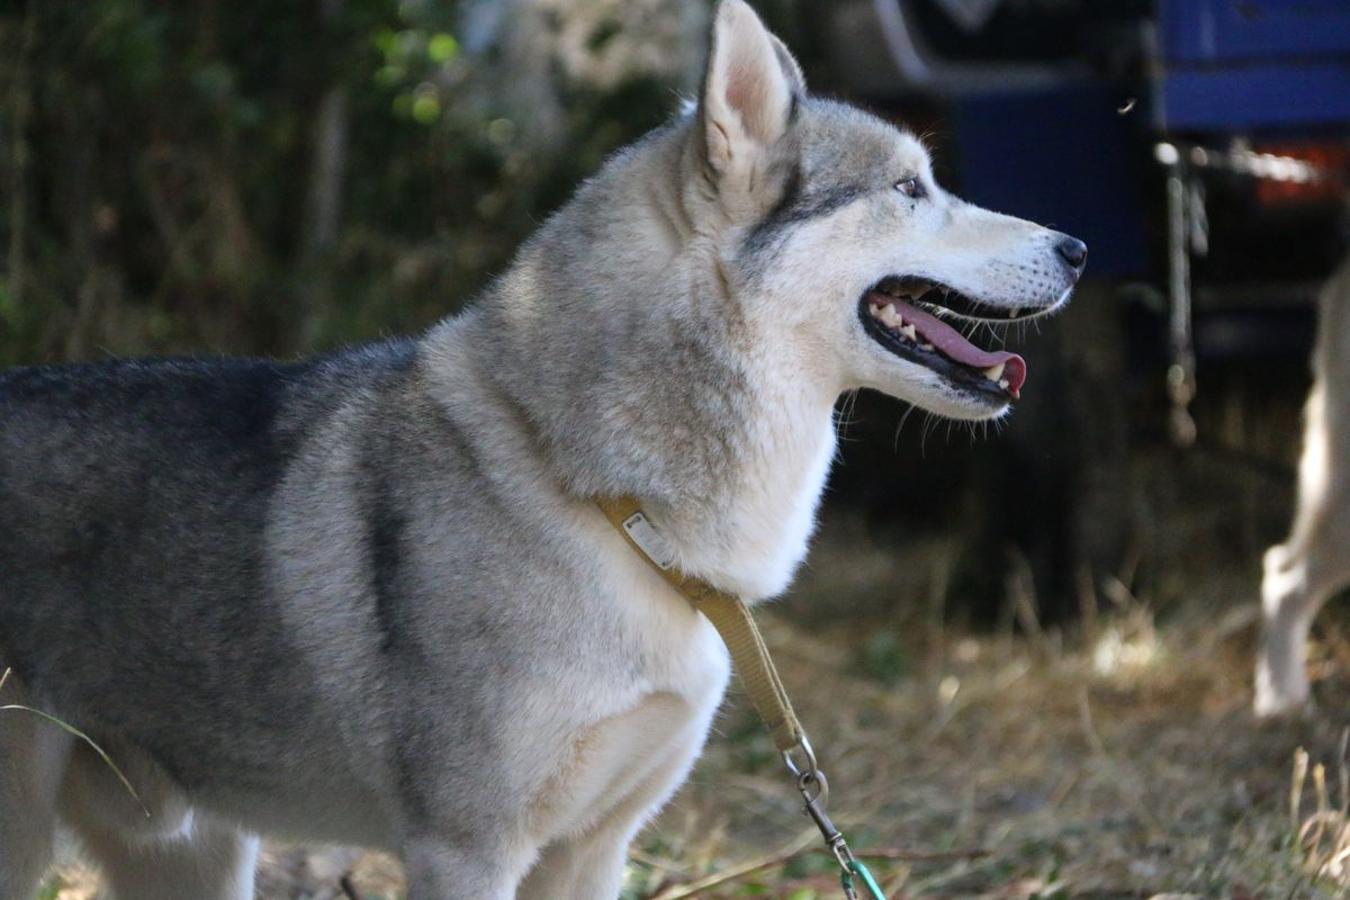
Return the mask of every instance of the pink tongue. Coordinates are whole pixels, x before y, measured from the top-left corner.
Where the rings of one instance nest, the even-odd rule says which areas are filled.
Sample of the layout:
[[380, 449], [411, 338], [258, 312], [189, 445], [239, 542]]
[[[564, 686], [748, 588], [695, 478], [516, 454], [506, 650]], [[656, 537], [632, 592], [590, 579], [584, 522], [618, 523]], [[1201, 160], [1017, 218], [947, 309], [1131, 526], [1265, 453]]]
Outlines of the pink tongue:
[[1014, 398], [1018, 398], [1026, 377], [1026, 362], [1019, 355], [1005, 351], [985, 351], [973, 345], [953, 328], [934, 316], [916, 307], [885, 295], [876, 295], [879, 302], [891, 304], [908, 324], [913, 324], [917, 332], [946, 356], [959, 363], [978, 369], [984, 369], [1003, 363], [1005, 367], [1002, 378], [1008, 381], [1008, 391]]

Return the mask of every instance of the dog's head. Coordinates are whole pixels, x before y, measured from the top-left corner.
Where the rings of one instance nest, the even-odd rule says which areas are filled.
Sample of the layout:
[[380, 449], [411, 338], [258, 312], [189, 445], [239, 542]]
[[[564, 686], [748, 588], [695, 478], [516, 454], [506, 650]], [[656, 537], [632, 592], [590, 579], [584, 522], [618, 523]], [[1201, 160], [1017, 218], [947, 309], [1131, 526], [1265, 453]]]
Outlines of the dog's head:
[[1018, 396], [1026, 376], [1026, 363], [1014, 353], [981, 349], [964, 336], [980, 323], [1008, 324], [1049, 313], [1065, 305], [1084, 267], [1087, 250], [1081, 241], [1033, 223], [977, 208], [944, 191], [933, 179], [928, 154], [915, 136], [847, 105], [807, 97], [800, 67], [743, 0], [722, 0], [717, 9], [693, 138], [707, 188], [687, 198], [714, 227], [714, 263], [743, 314], [800, 335], [843, 387], [869, 386], [942, 415], [979, 420], [1003, 414]]

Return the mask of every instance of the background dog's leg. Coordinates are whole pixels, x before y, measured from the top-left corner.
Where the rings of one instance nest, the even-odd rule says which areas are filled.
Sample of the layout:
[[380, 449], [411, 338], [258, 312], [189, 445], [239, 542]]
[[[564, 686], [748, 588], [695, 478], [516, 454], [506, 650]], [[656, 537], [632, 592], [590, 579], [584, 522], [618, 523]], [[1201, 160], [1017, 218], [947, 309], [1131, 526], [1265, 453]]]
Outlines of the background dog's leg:
[[1277, 545], [1267, 552], [1262, 586], [1263, 634], [1256, 675], [1255, 712], [1262, 717], [1300, 711], [1308, 705], [1309, 685], [1306, 672], [1306, 647], [1309, 628], [1319, 609], [1340, 586], [1350, 579], [1350, 574], [1332, 566], [1320, 544], [1315, 544], [1309, 552], [1293, 553], [1287, 545]]
[[1270, 549], [1265, 556], [1262, 588], [1263, 640], [1256, 672], [1255, 712], [1259, 715], [1282, 714], [1307, 706], [1309, 688], [1305, 669], [1307, 632], [1320, 607], [1350, 580], [1350, 436], [1350, 260], [1327, 284], [1319, 299], [1317, 343], [1313, 355], [1314, 384], [1305, 405], [1303, 443], [1298, 472], [1296, 515], [1289, 540]]
[[[52, 860], [57, 795], [73, 738], [57, 727], [26, 711], [8, 710], [0, 713], [0, 900], [31, 900], [41, 878]], [[12, 676], [0, 696], [0, 704], [29, 702]]]

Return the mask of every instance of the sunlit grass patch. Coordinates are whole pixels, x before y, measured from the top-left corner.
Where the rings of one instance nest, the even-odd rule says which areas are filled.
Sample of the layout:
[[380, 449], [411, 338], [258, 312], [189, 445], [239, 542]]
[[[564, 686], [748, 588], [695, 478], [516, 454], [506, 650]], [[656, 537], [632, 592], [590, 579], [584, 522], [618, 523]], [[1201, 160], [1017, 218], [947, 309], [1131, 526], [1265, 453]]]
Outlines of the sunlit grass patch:
[[[1334, 763], [1338, 784], [1338, 796], [1333, 805], [1325, 763], [1319, 761], [1310, 766], [1310, 755], [1301, 747], [1295, 751], [1290, 793], [1290, 815], [1294, 833], [1294, 845], [1305, 872], [1315, 880], [1327, 880], [1350, 890], [1350, 761], [1347, 757], [1347, 744], [1350, 740], [1350, 726], [1342, 734], [1339, 751]], [[1310, 780], [1314, 797], [1315, 808], [1304, 814], [1304, 789]]]

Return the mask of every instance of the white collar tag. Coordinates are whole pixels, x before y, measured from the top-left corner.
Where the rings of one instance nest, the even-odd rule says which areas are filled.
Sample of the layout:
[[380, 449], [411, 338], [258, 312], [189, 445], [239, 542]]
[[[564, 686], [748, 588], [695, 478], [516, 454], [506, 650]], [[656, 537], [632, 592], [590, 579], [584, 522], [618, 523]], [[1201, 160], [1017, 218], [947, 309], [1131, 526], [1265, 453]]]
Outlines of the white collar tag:
[[622, 528], [643, 553], [658, 567], [663, 571], [671, 569], [675, 562], [676, 556], [675, 550], [643, 513], [639, 510], [622, 521]]

